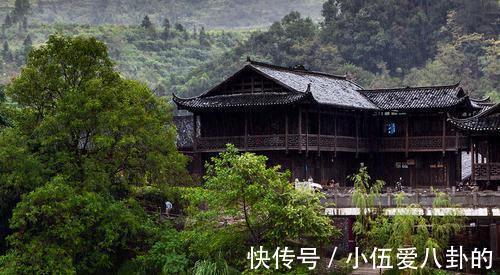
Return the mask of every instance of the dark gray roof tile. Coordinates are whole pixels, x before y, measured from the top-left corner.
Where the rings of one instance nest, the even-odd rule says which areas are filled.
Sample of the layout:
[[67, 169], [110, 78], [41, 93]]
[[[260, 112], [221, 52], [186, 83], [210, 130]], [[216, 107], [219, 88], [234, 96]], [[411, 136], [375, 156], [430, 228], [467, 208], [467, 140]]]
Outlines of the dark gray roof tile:
[[447, 86], [419, 87], [411, 87], [401, 88], [383, 89], [361, 90], [360, 92], [368, 98], [382, 110], [400, 110], [423, 109], [429, 109], [446, 108], [455, 106], [467, 99], [466, 95], [458, 84]]

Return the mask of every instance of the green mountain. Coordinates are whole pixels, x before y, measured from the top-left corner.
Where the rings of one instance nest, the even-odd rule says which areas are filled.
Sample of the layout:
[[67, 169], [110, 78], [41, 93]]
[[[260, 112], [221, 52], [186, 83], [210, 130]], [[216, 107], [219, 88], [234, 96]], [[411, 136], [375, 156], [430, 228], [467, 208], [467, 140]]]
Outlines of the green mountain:
[[[139, 24], [145, 15], [149, 15], [153, 23], [161, 23], [165, 17], [174, 22], [178, 22], [190, 27], [194, 25], [202, 25], [208, 28], [242, 28], [267, 26], [292, 11], [299, 11], [303, 14], [315, 19], [319, 19], [323, 0], [275, 0], [271, 1], [265, 0], [188, 0], [184, 1], [174, 0], [147, 0], [143, 1], [131, 0], [29, 0], [32, 8], [30, 19], [38, 22], [51, 24], [56, 23], [89, 24], [95, 25], [102, 24], [134, 25]], [[2, 0], [0, 4], [0, 20], [11, 10], [15, 8], [15, 0]]]

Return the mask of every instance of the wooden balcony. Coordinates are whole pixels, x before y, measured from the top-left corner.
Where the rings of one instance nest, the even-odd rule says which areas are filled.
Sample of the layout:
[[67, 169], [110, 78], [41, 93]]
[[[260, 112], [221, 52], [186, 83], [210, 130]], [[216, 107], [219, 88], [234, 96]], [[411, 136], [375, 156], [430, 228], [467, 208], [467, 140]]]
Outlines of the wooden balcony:
[[414, 152], [439, 151], [450, 151], [464, 149], [468, 147], [467, 138], [462, 136], [458, 137], [454, 136], [419, 136], [417, 137], [388, 137], [376, 139], [376, 144], [377, 151], [388, 152], [407, 152], [405, 151]]
[[310, 151], [367, 152], [408, 152], [445, 151], [453, 151], [467, 148], [467, 141], [466, 137], [444, 136], [398, 137], [376, 138], [360, 138], [348, 136], [319, 135], [315, 134], [292, 134], [286, 135], [283, 134], [279, 135], [272, 135], [212, 137], [198, 137], [196, 143], [196, 151], [201, 152], [218, 152], [223, 150], [229, 142], [238, 148], [245, 151], [291, 150]]
[[493, 180], [500, 180], [500, 163], [480, 163], [478, 164], [474, 164], [473, 168], [474, 174], [474, 179], [477, 180], [482, 180], [486, 181]]

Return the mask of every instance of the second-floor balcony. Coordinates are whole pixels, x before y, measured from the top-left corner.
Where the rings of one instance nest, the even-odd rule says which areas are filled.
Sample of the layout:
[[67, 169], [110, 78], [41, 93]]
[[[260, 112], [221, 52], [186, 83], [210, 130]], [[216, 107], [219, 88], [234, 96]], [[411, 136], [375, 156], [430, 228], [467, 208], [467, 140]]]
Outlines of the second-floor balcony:
[[363, 137], [341, 136], [309, 134], [277, 134], [275, 135], [259, 135], [237, 136], [213, 137], [200, 137], [196, 138], [196, 151], [203, 152], [218, 152], [223, 150], [228, 143], [234, 144], [237, 148], [247, 151], [288, 150], [310, 151], [367, 152], [414, 152], [437, 151], [453, 151], [462, 150], [467, 148], [467, 138], [462, 136], [423, 136], [401, 137], [379, 137], [369, 138]]

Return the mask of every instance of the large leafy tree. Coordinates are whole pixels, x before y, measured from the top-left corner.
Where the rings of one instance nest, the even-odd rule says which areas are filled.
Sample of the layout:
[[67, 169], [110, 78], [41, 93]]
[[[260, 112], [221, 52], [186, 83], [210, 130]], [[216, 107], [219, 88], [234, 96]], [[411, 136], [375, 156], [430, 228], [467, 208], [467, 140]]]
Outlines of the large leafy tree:
[[[269, 248], [310, 244], [325, 244], [338, 236], [339, 232], [332, 224], [331, 220], [324, 214], [324, 210], [320, 202], [320, 195], [305, 191], [295, 189], [289, 181], [289, 174], [280, 172], [280, 166], [268, 167], [266, 156], [249, 153], [240, 153], [230, 144], [226, 151], [215, 157], [206, 166], [207, 170], [204, 187], [196, 188], [189, 188], [185, 193], [190, 204], [188, 210], [187, 229], [199, 232], [186, 239], [192, 243], [191, 247], [196, 247], [197, 243], [202, 244], [203, 248], [197, 251], [207, 251], [213, 255], [218, 251], [224, 251], [225, 255], [233, 255], [232, 259], [244, 259], [250, 245], [263, 245]], [[245, 263], [232, 263], [244, 269]], [[209, 245], [205, 243], [206, 238], [212, 240]], [[199, 241], [194, 240], [201, 237]]]
[[[46, 44], [32, 51], [20, 75], [7, 86], [7, 94], [13, 103], [7, 111], [13, 127], [0, 133], [0, 143], [4, 144], [0, 153], [0, 164], [2, 171], [0, 178], [0, 194], [11, 194], [8, 199], [1, 199], [3, 217], [10, 217], [9, 251], [1, 260], [0, 271], [19, 273], [81, 272], [90, 273], [113, 270], [122, 262], [135, 256], [148, 247], [148, 239], [157, 231], [151, 224], [144, 210], [135, 199], [135, 195], [145, 188], [165, 191], [168, 186], [187, 179], [185, 168], [186, 160], [175, 148], [175, 129], [171, 121], [170, 109], [165, 101], [156, 97], [144, 84], [122, 78], [114, 69], [105, 45], [93, 38], [56, 36], [50, 37]], [[148, 206], [148, 201], [142, 200], [143, 206]]]

